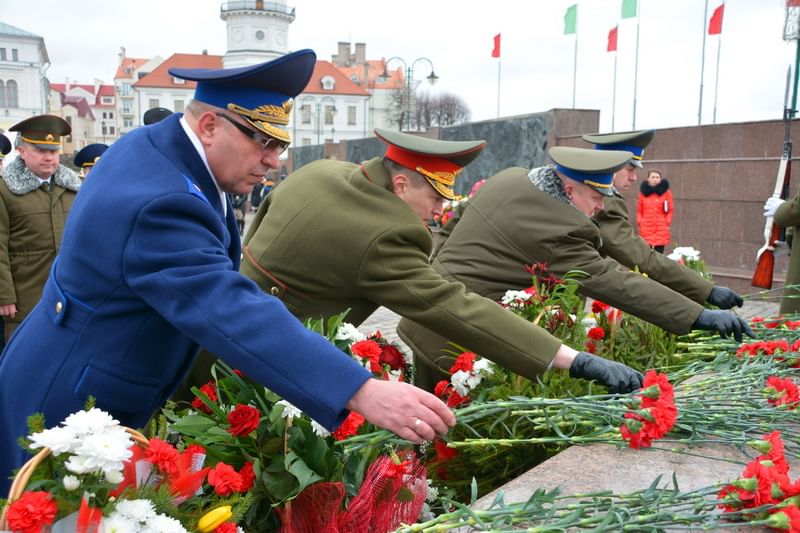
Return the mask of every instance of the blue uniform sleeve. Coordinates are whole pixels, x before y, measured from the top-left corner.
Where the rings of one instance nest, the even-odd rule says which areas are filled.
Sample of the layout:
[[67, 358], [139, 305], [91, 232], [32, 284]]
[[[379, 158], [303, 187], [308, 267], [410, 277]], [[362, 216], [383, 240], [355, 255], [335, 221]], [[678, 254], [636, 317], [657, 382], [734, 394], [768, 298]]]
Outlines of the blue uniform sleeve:
[[325, 427], [334, 428], [347, 416], [345, 405], [370, 375], [365, 369], [322, 337], [306, 329], [279, 300], [260, 291], [256, 284], [234, 271], [225, 246], [226, 230], [220, 217], [211, 207], [192, 195], [176, 193], [164, 196], [149, 203], [138, 214], [124, 252], [123, 275], [131, 290], [150, 305], [179, 331], [297, 406]]

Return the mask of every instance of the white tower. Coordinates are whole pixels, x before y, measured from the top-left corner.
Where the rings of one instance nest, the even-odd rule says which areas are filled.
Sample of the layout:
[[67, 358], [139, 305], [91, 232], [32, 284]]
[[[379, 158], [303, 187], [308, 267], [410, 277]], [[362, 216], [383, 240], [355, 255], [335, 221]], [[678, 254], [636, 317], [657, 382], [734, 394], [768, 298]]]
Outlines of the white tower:
[[251, 65], [275, 58], [288, 52], [288, 30], [295, 17], [295, 10], [286, 6], [285, 0], [277, 0], [269, 2], [261, 0], [233, 0], [221, 4], [220, 16], [227, 24], [227, 51], [223, 57], [223, 66], [227, 68]]

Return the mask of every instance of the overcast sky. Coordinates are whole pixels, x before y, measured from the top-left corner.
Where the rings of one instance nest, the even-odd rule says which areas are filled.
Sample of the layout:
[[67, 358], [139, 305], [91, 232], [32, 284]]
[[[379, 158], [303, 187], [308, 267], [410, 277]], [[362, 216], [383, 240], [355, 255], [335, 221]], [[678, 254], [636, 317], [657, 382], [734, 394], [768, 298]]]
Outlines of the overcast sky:
[[[456, 93], [467, 102], [474, 120], [492, 119], [497, 115], [498, 60], [491, 58], [493, 35], [502, 33], [500, 97], [500, 116], [509, 116], [572, 106], [575, 35], [564, 35], [563, 13], [576, 0], [406, 0], [400, 3], [375, 0], [290, 0], [286, 5], [296, 8], [296, 18], [289, 30], [289, 49], [313, 48], [320, 59], [330, 59], [339, 41], [366, 42], [368, 59], [398, 56], [410, 63], [423, 56], [430, 59], [440, 80], [431, 90]], [[32, 2], [0, 0], [0, 20], [43, 37], [51, 60], [48, 76], [51, 82], [63, 83], [66, 77], [89, 84], [96, 78], [112, 84], [121, 45], [130, 57], [168, 56], [175, 52], [225, 54], [227, 29], [219, 16], [220, 0], [139, 0], [133, 3], [102, 0], [39, 0]], [[794, 62], [796, 44], [782, 41], [785, 0], [726, 0], [722, 36], [706, 36], [703, 123], [712, 123], [718, 43], [721, 47], [716, 122], [732, 122], [781, 118], [787, 68]], [[639, 48], [636, 128], [681, 126], [697, 124], [703, 38], [709, 22], [704, 17], [705, 0], [639, 0]], [[632, 129], [637, 18], [620, 20], [622, 0], [582, 0], [578, 2], [576, 108], [601, 109], [600, 130], [611, 131], [615, 54], [617, 58], [615, 131]], [[618, 54], [606, 52], [608, 31], [619, 23]], [[423, 80], [430, 70], [419, 61], [413, 77]], [[708, 18], [722, 1], [708, 0]]]

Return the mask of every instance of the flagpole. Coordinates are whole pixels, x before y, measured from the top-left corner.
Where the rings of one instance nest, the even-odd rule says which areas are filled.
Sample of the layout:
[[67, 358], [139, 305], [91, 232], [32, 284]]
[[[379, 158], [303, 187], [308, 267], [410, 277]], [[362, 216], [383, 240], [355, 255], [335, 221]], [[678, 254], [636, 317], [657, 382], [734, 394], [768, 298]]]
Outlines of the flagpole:
[[499, 118], [500, 114], [500, 93], [501, 71], [501, 60], [499, 56], [498, 58], [498, 66], [497, 89], [497, 118]]
[[698, 125], [700, 125], [702, 120], [703, 92], [704, 68], [705, 53], [706, 31], [706, 22], [708, 18], [707, 7], [708, 9], [708, 0], [705, 0], [704, 16], [702, 30], [703, 30], [702, 51], [701, 60], [700, 95], [699, 101], [698, 120]]
[[717, 99], [718, 93], [719, 67], [720, 63], [721, 35], [719, 35], [718, 45], [717, 60], [716, 65], [715, 86], [714, 101], [714, 105], [712, 119], [712, 124], [716, 124]]
[[611, 131], [614, 132], [615, 130], [615, 115], [616, 93], [617, 69], [617, 53], [615, 50], [614, 72], [613, 81], [612, 104], [612, 120]]
[[574, 50], [573, 73], [573, 91], [572, 104], [572, 108], [575, 109], [576, 99], [576, 84], [577, 62], [577, 15], [576, 18], [576, 26], [575, 41]]
[[634, 131], [636, 128], [636, 119], [637, 97], [638, 75], [639, 42], [639, 33], [641, 6], [641, 2], [637, 7], [637, 22], [636, 43], [635, 62], [634, 85], [633, 111], [632, 128]]

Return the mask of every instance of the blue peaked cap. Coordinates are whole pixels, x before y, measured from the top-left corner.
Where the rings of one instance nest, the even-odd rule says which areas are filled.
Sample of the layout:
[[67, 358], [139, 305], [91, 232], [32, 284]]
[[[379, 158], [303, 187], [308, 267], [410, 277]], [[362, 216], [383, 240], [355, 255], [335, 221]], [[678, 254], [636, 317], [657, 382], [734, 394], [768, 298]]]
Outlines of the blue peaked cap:
[[94, 143], [88, 145], [82, 149], [75, 155], [74, 160], [75, 165], [79, 167], [88, 167], [93, 166], [100, 157], [109, 147], [108, 145], [101, 143]]
[[266, 134], [281, 140], [290, 141], [289, 133], [280, 126], [288, 124], [292, 105], [291, 100], [305, 89], [313, 73], [316, 62], [316, 55], [313, 50], [303, 49], [257, 65], [225, 69], [189, 69], [171, 68], [167, 71], [173, 76], [197, 82], [194, 98], [202, 102], [234, 112], [242, 116], [252, 125]]

